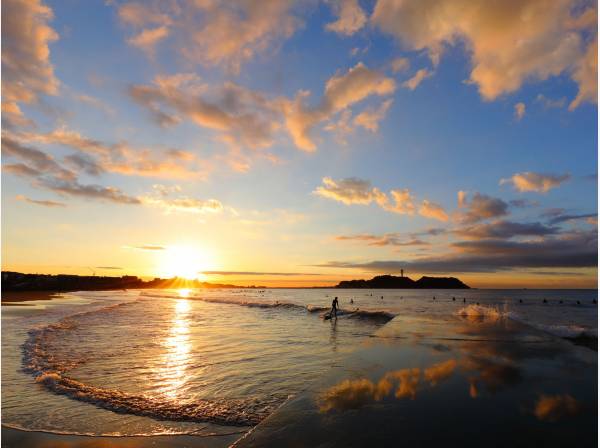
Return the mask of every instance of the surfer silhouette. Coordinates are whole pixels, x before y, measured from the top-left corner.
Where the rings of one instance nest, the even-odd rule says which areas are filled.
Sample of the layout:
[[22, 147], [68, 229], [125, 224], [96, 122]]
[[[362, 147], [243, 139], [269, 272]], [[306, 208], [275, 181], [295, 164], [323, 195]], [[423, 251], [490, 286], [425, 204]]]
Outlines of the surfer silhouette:
[[338, 300], [338, 299], [336, 296], [332, 302], [332, 308], [330, 313], [330, 317], [334, 317], [337, 318]]

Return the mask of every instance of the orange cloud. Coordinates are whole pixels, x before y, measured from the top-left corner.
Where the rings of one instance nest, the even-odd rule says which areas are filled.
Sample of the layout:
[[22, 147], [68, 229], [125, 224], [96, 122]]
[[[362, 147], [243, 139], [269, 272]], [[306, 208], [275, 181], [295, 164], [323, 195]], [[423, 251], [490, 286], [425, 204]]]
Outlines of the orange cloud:
[[435, 0], [424, 2], [420, 0], [378, 0], [370, 20], [383, 31], [397, 37], [405, 48], [412, 50], [427, 50], [434, 65], [438, 64], [445, 47], [463, 41], [471, 59], [471, 70], [469, 82], [477, 85], [481, 96], [486, 100], [493, 100], [503, 94], [514, 92], [528, 79], [543, 80], [566, 73], [579, 85], [579, 93], [571, 105], [572, 110], [584, 101], [597, 102], [597, 11], [594, 5], [577, 16], [574, 11], [581, 11], [576, 0], [556, 0], [549, 2], [540, 2], [536, 0], [524, 0], [512, 2], [489, 2], [485, 0]]
[[438, 220], [444, 222], [448, 221], [448, 216], [443, 207], [437, 203], [431, 202], [427, 200], [423, 200], [419, 209], [419, 214], [425, 217]]
[[60, 83], [54, 73], [54, 69], [50, 60], [50, 53], [49, 44], [58, 39], [58, 35], [48, 23], [53, 19], [53, 10], [38, 0], [7, 0], [2, 3], [2, 13], [4, 17], [10, 17], [10, 20], [3, 20], [2, 27], [2, 106], [3, 118], [18, 124], [24, 124], [25, 120], [17, 103], [36, 103], [40, 94], [54, 95], [58, 93]]
[[334, 11], [338, 17], [336, 21], [327, 24], [326, 29], [339, 34], [349, 36], [355, 33], [363, 27], [367, 21], [367, 18], [365, 13], [360, 6], [357, 0], [339, 0], [334, 3]]
[[392, 94], [396, 88], [395, 81], [374, 70], [370, 70], [364, 64], [359, 62], [356, 66], [350, 69], [344, 75], [335, 75], [327, 81], [323, 98], [318, 106], [312, 108], [305, 106], [304, 101], [309, 95], [308, 91], [300, 91], [294, 101], [284, 100], [284, 112], [286, 126], [293, 140], [297, 147], [306, 151], [316, 151], [316, 145], [310, 135], [312, 129], [318, 124], [329, 119], [339, 112], [371, 96], [387, 96]]
[[564, 182], [570, 179], [570, 174], [565, 174], [561, 175], [543, 174], [531, 172], [522, 172], [514, 174], [511, 178], [505, 179], [501, 179], [500, 184], [511, 183], [515, 189], [521, 192], [526, 192], [530, 191], [544, 193], [548, 192], [550, 189], [555, 188]]

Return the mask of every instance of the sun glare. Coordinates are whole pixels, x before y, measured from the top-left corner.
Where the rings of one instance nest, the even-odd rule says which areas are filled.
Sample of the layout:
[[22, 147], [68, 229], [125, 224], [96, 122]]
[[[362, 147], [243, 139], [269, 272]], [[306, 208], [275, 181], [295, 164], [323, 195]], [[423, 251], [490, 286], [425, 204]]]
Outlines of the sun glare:
[[184, 246], [175, 246], [167, 248], [161, 255], [159, 263], [159, 272], [161, 277], [169, 278], [176, 277], [188, 279], [204, 279], [202, 271], [209, 269], [211, 265], [208, 252], [195, 248]]
[[190, 291], [190, 289], [188, 288], [182, 288], [178, 290], [178, 293], [181, 298], [185, 298], [189, 297]]

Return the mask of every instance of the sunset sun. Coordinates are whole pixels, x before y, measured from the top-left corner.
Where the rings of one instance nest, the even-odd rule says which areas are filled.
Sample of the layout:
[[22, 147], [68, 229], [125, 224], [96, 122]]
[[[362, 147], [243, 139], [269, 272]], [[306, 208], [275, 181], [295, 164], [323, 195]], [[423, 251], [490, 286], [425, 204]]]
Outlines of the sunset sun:
[[205, 276], [201, 272], [210, 268], [212, 264], [208, 252], [199, 248], [188, 246], [174, 246], [166, 249], [160, 257], [158, 271], [160, 276], [168, 278], [177, 277], [190, 280], [195, 279], [205, 280]]

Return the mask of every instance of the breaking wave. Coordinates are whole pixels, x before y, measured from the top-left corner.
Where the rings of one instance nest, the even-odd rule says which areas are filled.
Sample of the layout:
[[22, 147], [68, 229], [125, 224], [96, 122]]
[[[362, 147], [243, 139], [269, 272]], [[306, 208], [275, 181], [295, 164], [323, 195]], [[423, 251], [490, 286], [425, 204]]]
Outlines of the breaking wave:
[[597, 339], [598, 335], [597, 329], [591, 329], [576, 325], [548, 325], [528, 320], [517, 313], [513, 311], [500, 310], [498, 307], [481, 305], [475, 305], [471, 304], [458, 310], [457, 314], [462, 317], [471, 320], [490, 320], [495, 321], [503, 318], [507, 318], [512, 320], [532, 327], [543, 332], [562, 338], [571, 340], [581, 338]]
[[[277, 301], [273, 302], [255, 301], [242, 299], [222, 298], [205, 297], [197, 296], [192, 296], [185, 298], [188, 300], [196, 300], [211, 303], [226, 304], [242, 306], [253, 308], [272, 309], [279, 309], [302, 310], [311, 313], [322, 313], [327, 314], [331, 309], [331, 307], [314, 305], [304, 305], [288, 302], [283, 302]], [[338, 317], [373, 319], [379, 321], [388, 321], [394, 318], [397, 314], [384, 310], [361, 310], [357, 308], [353, 310], [343, 309], [339, 309], [337, 313]], [[144, 293], [142, 295], [147, 297], [174, 298], [182, 298], [178, 295], [172, 294], [164, 294], [158, 295], [154, 294]]]
[[196, 400], [192, 403], [175, 402], [139, 394], [133, 394], [113, 389], [97, 387], [80, 382], [66, 375], [67, 371], [77, 366], [82, 360], [71, 360], [67, 362], [58, 360], [51, 350], [51, 341], [67, 332], [77, 328], [77, 319], [88, 314], [111, 311], [121, 307], [130, 305], [136, 301], [113, 305], [97, 310], [78, 313], [64, 318], [56, 323], [30, 330], [26, 341], [23, 345], [23, 370], [34, 376], [36, 383], [43, 385], [50, 391], [118, 413], [125, 413], [149, 417], [159, 420], [205, 422], [231, 426], [254, 426], [267, 416], [281, 404], [281, 398], [273, 397], [271, 401], [252, 399], [204, 400]]

